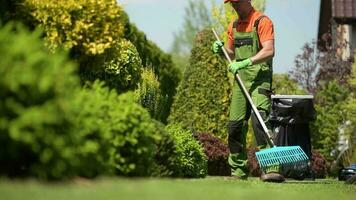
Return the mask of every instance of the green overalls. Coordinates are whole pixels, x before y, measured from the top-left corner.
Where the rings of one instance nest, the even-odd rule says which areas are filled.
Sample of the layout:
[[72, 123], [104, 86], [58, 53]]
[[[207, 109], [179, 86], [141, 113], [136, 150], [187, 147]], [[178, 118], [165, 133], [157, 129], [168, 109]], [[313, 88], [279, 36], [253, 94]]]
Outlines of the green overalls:
[[[248, 129], [248, 120], [251, 114], [251, 107], [245, 97], [236, 80], [234, 81], [232, 99], [230, 109], [228, 143], [230, 151], [230, 155], [228, 161], [232, 171], [232, 174], [241, 178], [247, 178], [248, 174], [246, 142], [246, 136]], [[270, 96], [272, 77], [272, 58], [271, 60], [239, 70], [238, 73], [246, 88], [249, 92], [255, 105], [259, 111], [268, 128], [271, 128], [268, 119], [271, 103]], [[252, 32], [236, 32], [237, 22], [236, 20], [233, 26], [235, 57], [237, 61], [246, 59], [256, 55], [261, 48], [257, 31], [259, 20], [265, 16], [261, 16], [254, 22], [254, 26]], [[267, 144], [263, 130], [253, 113], [252, 120], [253, 128], [256, 142], [259, 147], [266, 147]]]

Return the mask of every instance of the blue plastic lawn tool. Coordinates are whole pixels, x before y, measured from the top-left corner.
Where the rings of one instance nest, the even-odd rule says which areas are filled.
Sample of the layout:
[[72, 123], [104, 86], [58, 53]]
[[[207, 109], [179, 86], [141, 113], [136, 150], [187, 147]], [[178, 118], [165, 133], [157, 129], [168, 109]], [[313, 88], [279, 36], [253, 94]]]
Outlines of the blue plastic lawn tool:
[[[267, 140], [269, 144], [272, 148], [262, 150], [256, 153], [256, 156], [261, 169], [263, 172], [268, 173], [269, 171], [277, 169], [279, 172], [292, 171], [296, 171], [300, 172], [303, 171], [307, 171], [309, 167], [309, 159], [305, 152], [298, 146], [290, 146], [276, 147], [272, 139], [272, 135], [267, 128], [261, 116], [253, 102], [248, 92], [240, 78], [238, 74], [236, 74], [236, 79], [240, 87], [251, 106], [253, 111], [262, 127], [265, 134]], [[228, 61], [231, 63], [232, 61], [224, 47], [222, 47], [223, 52]], [[220, 41], [218, 36], [214, 29], [212, 30], [216, 38]]]

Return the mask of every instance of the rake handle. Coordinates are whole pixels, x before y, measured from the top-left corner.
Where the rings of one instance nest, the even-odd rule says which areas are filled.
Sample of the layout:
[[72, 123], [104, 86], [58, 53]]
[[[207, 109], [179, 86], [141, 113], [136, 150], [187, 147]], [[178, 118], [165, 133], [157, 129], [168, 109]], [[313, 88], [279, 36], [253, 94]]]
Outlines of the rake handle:
[[[275, 145], [272, 139], [272, 135], [270, 133], [261, 116], [259, 112], [253, 102], [252, 99], [237, 72], [235, 76], [235, 77], [246, 98], [250, 104], [252, 108], [252, 109], [256, 116], [263, 129], [263, 130], [267, 137], [267, 140], [272, 147], [275, 147]], [[229, 62], [230, 63], [232, 63], [232, 61], [225, 48], [222, 45], [222, 50], [226, 58]], [[212, 30], [216, 38], [220, 43], [221, 41], [219, 38], [219, 37], [214, 28], [212, 28]]]

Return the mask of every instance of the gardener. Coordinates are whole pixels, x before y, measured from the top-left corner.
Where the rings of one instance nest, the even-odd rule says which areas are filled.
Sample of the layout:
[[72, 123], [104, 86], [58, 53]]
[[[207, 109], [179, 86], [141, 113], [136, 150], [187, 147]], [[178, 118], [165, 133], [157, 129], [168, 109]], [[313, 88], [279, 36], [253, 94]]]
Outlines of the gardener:
[[[255, 10], [251, 4], [251, 0], [224, 0], [225, 3], [229, 2], [239, 16], [239, 20], [233, 20], [230, 24], [228, 30], [228, 41], [225, 47], [230, 57], [234, 61], [229, 65], [229, 69], [234, 75], [238, 73], [267, 126], [270, 128], [268, 117], [270, 109], [271, 103], [270, 95], [272, 79], [272, 62], [274, 54], [274, 33], [272, 21], [261, 13]], [[234, 82], [228, 129], [228, 142], [230, 153], [228, 161], [232, 171], [232, 176], [241, 179], [247, 179], [248, 173], [246, 145], [246, 136], [248, 129], [248, 120], [251, 114], [251, 107], [248, 102], [236, 81]], [[264, 134], [263, 130], [254, 113], [252, 116], [252, 122], [257, 145], [261, 148], [267, 147], [267, 143]], [[278, 173], [278, 167], [277, 167], [260, 176], [263, 181], [267, 181], [284, 182], [284, 177]], [[222, 50], [223, 42], [215, 41], [212, 46], [213, 53], [222, 54]]]

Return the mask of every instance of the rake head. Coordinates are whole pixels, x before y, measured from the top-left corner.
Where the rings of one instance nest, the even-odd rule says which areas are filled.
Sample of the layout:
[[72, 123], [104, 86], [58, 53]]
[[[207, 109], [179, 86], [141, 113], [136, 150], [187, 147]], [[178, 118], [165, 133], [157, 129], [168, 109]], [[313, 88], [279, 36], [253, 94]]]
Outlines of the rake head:
[[279, 171], [283, 173], [290, 171], [297, 172], [304, 172], [308, 170], [309, 166], [309, 158], [302, 149], [298, 146], [282, 146], [280, 147], [274, 147], [256, 152], [256, 156], [261, 169], [265, 174], [270, 169], [274, 167], [278, 167]]

